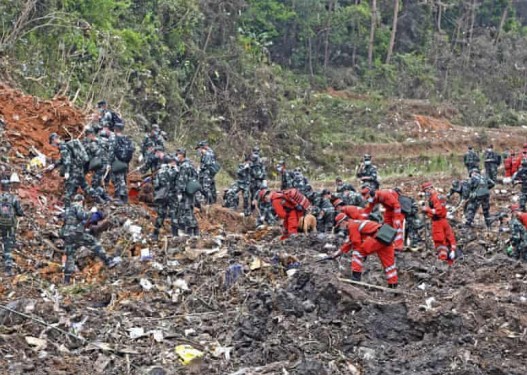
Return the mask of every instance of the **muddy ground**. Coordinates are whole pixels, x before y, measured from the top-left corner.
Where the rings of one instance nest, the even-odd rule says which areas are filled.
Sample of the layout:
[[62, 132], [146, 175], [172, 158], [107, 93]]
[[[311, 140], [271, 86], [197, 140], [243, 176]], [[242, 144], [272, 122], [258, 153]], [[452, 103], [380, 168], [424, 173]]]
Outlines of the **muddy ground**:
[[[254, 220], [216, 206], [204, 208], [198, 215], [203, 234], [201, 239], [172, 238], [163, 231], [159, 243], [151, 243], [147, 236], [152, 229], [153, 209], [139, 202], [127, 207], [106, 206], [110, 230], [99, 234], [108, 254], [123, 256], [123, 264], [109, 271], [85, 249], [79, 249], [74, 284], [62, 286], [63, 245], [57, 234], [61, 224], [56, 214], [62, 187], [59, 177], [22, 172], [29, 159], [29, 146], [42, 147], [49, 129], [61, 130], [54, 116], [41, 124], [36, 138], [22, 125], [9, 121], [2, 142], [11, 157], [7, 164], [21, 172], [22, 184], [18, 187], [27, 215], [21, 220], [16, 252], [17, 275], [13, 277], [0, 276], [0, 373], [19, 374], [299, 374], [423, 374], [524, 374], [527, 361], [527, 266], [504, 255], [506, 234], [499, 234], [497, 224], [490, 234], [480, 228], [467, 232], [457, 228], [463, 255], [451, 268], [437, 261], [432, 249], [399, 254], [397, 258], [401, 287], [395, 292], [349, 284], [350, 257], [346, 256], [337, 261], [317, 263], [320, 257], [337, 249], [338, 241], [333, 235], [314, 234], [278, 241], [279, 230], [273, 227], [254, 231]], [[367, 259], [363, 282], [377, 286], [386, 286], [377, 257]], [[184, 366], [176, 352], [178, 345], [189, 345], [203, 353], [201, 357]], [[513, 195], [508, 187], [506, 193], [493, 196], [495, 211], [507, 205]], [[141, 249], [149, 248], [152, 260], [140, 261]], [[415, 192], [416, 182], [392, 181]], [[25, 134], [23, 143], [15, 149], [19, 136]], [[134, 226], [141, 227], [141, 232], [133, 237]], [[23, 103], [34, 105], [33, 101], [23, 99]], [[73, 122], [71, 131], [79, 130]], [[446, 188], [447, 178], [440, 182]], [[52, 109], [60, 105], [50, 102]]]

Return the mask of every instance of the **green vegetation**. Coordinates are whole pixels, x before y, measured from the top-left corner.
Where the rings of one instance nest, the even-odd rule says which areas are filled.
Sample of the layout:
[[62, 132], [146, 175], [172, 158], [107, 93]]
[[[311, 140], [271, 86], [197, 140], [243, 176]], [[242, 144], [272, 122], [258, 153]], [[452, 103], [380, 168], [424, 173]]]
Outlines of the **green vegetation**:
[[[434, 103], [447, 103], [458, 110], [455, 121], [468, 126], [498, 127], [504, 124], [521, 125], [527, 108], [526, 39], [527, 5], [507, 0], [444, 0], [440, 1], [386, 0], [233, 0], [222, 2], [211, 0], [0, 0], [0, 78], [16, 84], [29, 93], [45, 97], [64, 95], [88, 109], [99, 98], [106, 99], [142, 128], [157, 121], [177, 144], [188, 144], [206, 136], [221, 153], [232, 155], [225, 163], [230, 168], [257, 141], [269, 155], [295, 155], [316, 165], [330, 167], [346, 159], [346, 148], [353, 144], [401, 142], [405, 139], [386, 123], [394, 99], [428, 100]], [[351, 97], [332, 95], [327, 88], [347, 91]]]

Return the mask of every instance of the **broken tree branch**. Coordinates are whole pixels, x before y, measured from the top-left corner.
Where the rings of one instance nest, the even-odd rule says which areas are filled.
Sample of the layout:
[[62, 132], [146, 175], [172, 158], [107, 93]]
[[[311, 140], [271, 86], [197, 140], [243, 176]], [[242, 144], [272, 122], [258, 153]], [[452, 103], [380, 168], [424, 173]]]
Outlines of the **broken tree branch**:
[[384, 287], [370, 284], [363, 282], [346, 279], [342, 278], [338, 278], [338, 280], [345, 283], [359, 285], [372, 288], [390, 292], [396, 294], [401, 294], [415, 297], [415, 295], [404, 291]]

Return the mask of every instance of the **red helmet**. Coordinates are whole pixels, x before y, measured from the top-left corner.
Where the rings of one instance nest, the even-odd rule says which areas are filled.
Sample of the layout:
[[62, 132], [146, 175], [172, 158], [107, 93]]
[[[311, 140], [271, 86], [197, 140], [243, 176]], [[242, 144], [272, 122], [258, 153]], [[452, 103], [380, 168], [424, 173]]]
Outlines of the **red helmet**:
[[518, 204], [514, 204], [510, 206], [511, 213], [512, 212], [520, 211], [520, 205]]
[[265, 197], [269, 192], [270, 194], [270, 190], [265, 189], [261, 189], [259, 193], [258, 194], [259, 200], [262, 201], [263, 201]]
[[342, 199], [338, 198], [334, 200], [333, 203], [333, 204], [335, 208], [339, 206], [340, 205], [344, 205], [344, 201], [343, 203]]
[[421, 185], [421, 190], [424, 191], [425, 191], [430, 188], [433, 188], [433, 184], [430, 182], [426, 182]]
[[371, 193], [371, 188], [370, 186], [366, 184], [361, 187], [361, 193], [364, 197], [365, 196]]
[[340, 224], [344, 221], [348, 219], [348, 218], [344, 213], [340, 213], [336, 215], [335, 220], [335, 226], [341, 225]]

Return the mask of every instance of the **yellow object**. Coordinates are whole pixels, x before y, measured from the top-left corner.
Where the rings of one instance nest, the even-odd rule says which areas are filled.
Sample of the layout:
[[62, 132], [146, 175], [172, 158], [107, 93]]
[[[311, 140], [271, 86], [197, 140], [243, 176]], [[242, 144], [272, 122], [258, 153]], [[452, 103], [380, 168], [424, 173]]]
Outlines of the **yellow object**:
[[39, 169], [45, 167], [46, 167], [46, 160], [44, 155], [40, 156], [38, 156], [33, 158], [27, 166], [27, 170], [29, 171], [32, 169]]
[[203, 352], [200, 351], [196, 349], [189, 345], [178, 345], [175, 349], [176, 354], [180, 357], [180, 361], [181, 361], [183, 365], [187, 365], [191, 363], [195, 359], [203, 357]]

